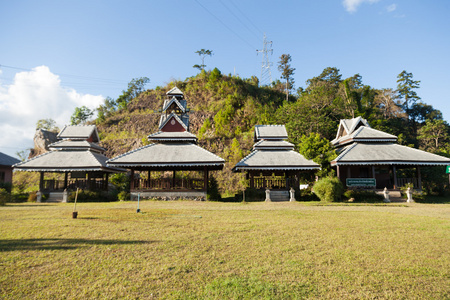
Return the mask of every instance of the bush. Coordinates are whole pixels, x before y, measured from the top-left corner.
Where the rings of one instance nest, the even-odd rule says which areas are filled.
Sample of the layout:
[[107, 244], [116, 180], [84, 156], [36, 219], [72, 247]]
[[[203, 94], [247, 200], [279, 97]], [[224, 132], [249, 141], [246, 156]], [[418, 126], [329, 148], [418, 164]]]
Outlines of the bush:
[[12, 185], [11, 183], [7, 182], [0, 182], [0, 189], [4, 189], [9, 193], [11, 193]]
[[6, 202], [10, 201], [11, 195], [6, 189], [2, 188], [0, 188], [0, 206], [5, 206], [6, 204]]
[[31, 192], [30, 194], [29, 192], [28, 201], [29, 202], [36, 202], [37, 200], [37, 192]]
[[312, 192], [312, 185], [310, 184], [306, 189], [298, 190], [296, 190], [295, 196], [297, 201], [318, 201], [320, 200], [315, 193]]
[[122, 191], [117, 194], [117, 196], [118, 200], [123, 201], [129, 201], [130, 199], [130, 193], [129, 193], [125, 191]]
[[[107, 202], [116, 201], [116, 199], [113, 194], [109, 193], [105, 191], [97, 191], [83, 190], [79, 190], [78, 193], [77, 202]], [[73, 191], [69, 193], [68, 198], [68, 202], [74, 202], [75, 200], [76, 195], [76, 191]]]
[[328, 202], [332, 202], [339, 201], [341, 197], [344, 188], [342, 182], [336, 177], [326, 177], [321, 179], [314, 184], [313, 191], [318, 197], [322, 201]]
[[384, 200], [384, 196], [375, 193], [375, 191], [361, 190], [348, 190], [342, 195], [348, 200], [353, 198], [353, 202], [374, 203], [381, 202]]
[[217, 201], [221, 201], [222, 199], [220, 192], [219, 194], [218, 184], [217, 180], [213, 177], [211, 177], [208, 183], [207, 200]]

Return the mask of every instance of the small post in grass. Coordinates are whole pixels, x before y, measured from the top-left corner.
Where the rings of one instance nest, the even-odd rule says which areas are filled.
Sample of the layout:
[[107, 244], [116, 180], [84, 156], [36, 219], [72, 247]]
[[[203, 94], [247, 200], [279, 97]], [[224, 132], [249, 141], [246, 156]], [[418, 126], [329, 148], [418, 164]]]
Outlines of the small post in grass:
[[139, 205], [140, 199], [140, 193], [138, 193], [138, 198], [137, 213], [141, 212], [140, 211]]
[[77, 187], [76, 194], [74, 202], [74, 208], [72, 216], [72, 218], [75, 218], [73, 219], [77, 218], [78, 212], [76, 211], [76, 207], [78, 192], [79, 189]]

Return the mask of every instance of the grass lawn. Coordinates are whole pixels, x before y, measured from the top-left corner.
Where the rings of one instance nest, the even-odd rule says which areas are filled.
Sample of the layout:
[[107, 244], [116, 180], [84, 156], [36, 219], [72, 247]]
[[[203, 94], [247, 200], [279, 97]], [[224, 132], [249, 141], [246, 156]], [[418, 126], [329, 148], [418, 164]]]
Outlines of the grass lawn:
[[323, 205], [316, 203], [226, 203], [183, 201], [142, 201], [141, 206], [142, 213], [136, 213], [136, 202], [92, 203], [77, 204], [78, 219], [72, 219], [73, 204], [40, 204], [36, 203], [10, 204], [0, 208], [0, 299], [82, 299], [91, 298], [114, 299], [120, 298], [131, 299], [290, 299], [306, 298], [329, 299], [450, 299], [450, 204], [415, 204], [357, 205], [353, 204]]

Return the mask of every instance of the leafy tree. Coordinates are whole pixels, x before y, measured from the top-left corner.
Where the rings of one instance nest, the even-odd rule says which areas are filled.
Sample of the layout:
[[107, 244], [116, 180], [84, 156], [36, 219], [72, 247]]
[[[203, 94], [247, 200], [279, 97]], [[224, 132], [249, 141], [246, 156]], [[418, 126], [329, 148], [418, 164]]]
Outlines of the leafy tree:
[[281, 78], [286, 80], [285, 85], [286, 99], [288, 102], [289, 91], [293, 89], [294, 85], [294, 78], [292, 77], [294, 74], [295, 68], [292, 67], [290, 63], [292, 59], [290, 54], [283, 54], [280, 56], [280, 60], [278, 63], [278, 69], [281, 73]]
[[326, 67], [319, 76], [307, 80], [307, 84], [308, 84], [310, 88], [314, 88], [315, 86], [321, 82], [326, 82], [333, 86], [337, 87], [342, 80], [341, 78], [342, 76], [339, 72], [340, 70], [334, 67]]
[[122, 109], [126, 109], [129, 102], [133, 99], [137, 97], [140, 93], [144, 91], [145, 85], [149, 83], [150, 79], [146, 77], [142, 77], [138, 78], [134, 78], [128, 83], [128, 87], [126, 91], [122, 91], [122, 94], [118, 97], [116, 101], [118, 109], [120, 110]]
[[449, 132], [448, 134], [449, 126], [442, 120], [427, 120], [424, 126], [418, 131], [419, 135], [418, 137], [421, 142], [424, 146], [424, 148], [430, 150], [434, 152], [438, 152], [440, 146], [440, 142], [449, 138]]
[[213, 51], [212, 50], [208, 50], [202, 49], [195, 52], [196, 53], [200, 56], [202, 61], [201, 65], [199, 65], [197, 64], [192, 67], [199, 69], [200, 70], [204, 70], [206, 66], [204, 63], [205, 57], [207, 56], [211, 56], [213, 55]]
[[97, 123], [102, 122], [114, 112], [115, 112], [117, 108], [117, 104], [115, 100], [109, 97], [108, 97], [104, 99], [104, 103], [100, 105], [97, 109]]
[[321, 165], [322, 169], [318, 172], [318, 176], [322, 177], [323, 176], [331, 175], [333, 172], [330, 165], [330, 161], [337, 157], [335, 151], [330, 143], [328, 139], [322, 138], [318, 133], [311, 133], [307, 136], [303, 134], [298, 145], [299, 153], [303, 155], [307, 159], [311, 159], [315, 162]]
[[409, 110], [411, 105], [417, 102], [420, 98], [416, 93], [415, 89], [419, 88], [420, 82], [413, 80], [413, 74], [407, 72], [404, 70], [396, 77], [398, 78], [397, 83], [398, 83], [397, 88], [398, 93], [400, 98], [404, 99], [403, 104], [402, 104], [407, 114], [409, 114]]
[[71, 117], [71, 125], [74, 125], [85, 124], [89, 118], [93, 116], [94, 112], [92, 110], [85, 106], [80, 106], [82, 107], [76, 107], [74, 112]]
[[41, 129], [54, 132], [58, 132], [59, 130], [60, 129], [56, 126], [56, 122], [52, 119], [50, 118], [48, 119], [41, 119], [37, 121], [36, 126], [36, 130]]

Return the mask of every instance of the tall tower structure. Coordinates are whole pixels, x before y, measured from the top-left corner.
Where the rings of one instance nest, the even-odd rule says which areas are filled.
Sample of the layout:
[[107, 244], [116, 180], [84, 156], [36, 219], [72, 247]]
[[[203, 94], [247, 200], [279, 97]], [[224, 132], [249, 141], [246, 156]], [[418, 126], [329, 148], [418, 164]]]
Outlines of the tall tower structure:
[[272, 41], [267, 41], [266, 34], [264, 33], [263, 49], [261, 50], [257, 50], [256, 49], [257, 53], [262, 53], [263, 59], [262, 57], [261, 72], [260, 81], [260, 85], [267, 85], [271, 83], [272, 81], [271, 72], [271, 68], [272, 64], [269, 59], [269, 52], [272, 56], [273, 52], [272, 45]]

